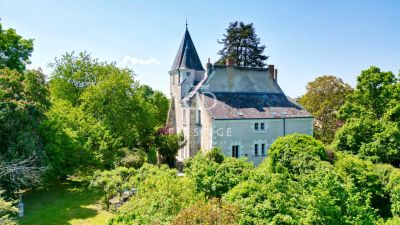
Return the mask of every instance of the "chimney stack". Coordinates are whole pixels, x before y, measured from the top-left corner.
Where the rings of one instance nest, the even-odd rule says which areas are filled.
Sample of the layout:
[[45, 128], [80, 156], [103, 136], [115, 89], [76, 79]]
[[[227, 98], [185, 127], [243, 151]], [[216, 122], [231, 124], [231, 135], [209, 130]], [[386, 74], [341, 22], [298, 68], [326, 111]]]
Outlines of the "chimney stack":
[[234, 66], [235, 62], [234, 59], [230, 58], [229, 58], [227, 59], [226, 60], [226, 66]]
[[275, 80], [275, 72], [274, 65], [270, 64], [268, 66], [268, 70], [271, 76], [271, 78]]
[[208, 63], [207, 61], [206, 67], [207, 71], [210, 71], [212, 67], [212, 65], [210, 61], [210, 58], [208, 58]]

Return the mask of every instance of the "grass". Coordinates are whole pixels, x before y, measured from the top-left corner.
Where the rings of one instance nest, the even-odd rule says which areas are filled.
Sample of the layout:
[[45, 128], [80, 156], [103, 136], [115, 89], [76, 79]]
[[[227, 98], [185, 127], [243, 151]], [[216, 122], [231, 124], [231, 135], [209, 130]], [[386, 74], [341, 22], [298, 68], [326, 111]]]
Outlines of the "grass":
[[103, 210], [99, 202], [101, 197], [100, 193], [88, 189], [87, 186], [80, 182], [70, 181], [52, 186], [46, 190], [44, 190], [32, 193], [24, 197], [25, 209], [25, 216], [20, 221], [20, 225], [98, 225], [107, 224], [107, 221], [114, 215], [111, 213]]

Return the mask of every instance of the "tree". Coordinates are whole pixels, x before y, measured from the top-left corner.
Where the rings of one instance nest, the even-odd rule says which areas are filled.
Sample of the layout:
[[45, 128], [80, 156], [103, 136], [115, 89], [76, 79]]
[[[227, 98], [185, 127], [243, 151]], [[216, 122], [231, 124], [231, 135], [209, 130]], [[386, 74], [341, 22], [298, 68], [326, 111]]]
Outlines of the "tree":
[[211, 150], [211, 152], [204, 155], [200, 152], [190, 161], [185, 169], [185, 171], [194, 181], [198, 192], [205, 194], [206, 198], [220, 198], [227, 192], [241, 181], [245, 179], [248, 172], [253, 169], [253, 165], [246, 160], [248, 159], [242, 158], [238, 159], [230, 157], [223, 158], [222, 160], [218, 153], [218, 150]]
[[164, 94], [159, 91], [154, 90], [150, 87], [146, 85], [140, 85], [136, 93], [137, 98], [136, 98], [139, 105], [138, 110], [139, 117], [140, 119], [140, 123], [137, 123], [138, 139], [138, 143], [141, 148], [147, 149], [151, 148], [154, 141], [154, 128], [159, 127], [165, 126], [169, 108], [169, 102], [167, 98]]
[[313, 81], [308, 83], [306, 93], [300, 98], [299, 102], [311, 113], [312, 113], [315, 119], [314, 128], [314, 136], [325, 143], [330, 143], [334, 136], [336, 130], [340, 127], [343, 122], [337, 118], [337, 113], [343, 105], [348, 94], [352, 93], [352, 89], [349, 85], [345, 83], [339, 78], [332, 76], [322, 76], [317, 78]]
[[121, 198], [124, 191], [131, 191], [137, 183], [135, 183], [135, 177], [137, 173], [136, 169], [132, 168], [118, 167], [113, 170], [97, 171], [94, 174], [89, 187], [93, 188], [98, 189], [104, 194], [103, 201], [107, 209], [111, 208], [110, 207], [110, 200], [117, 195]]
[[21, 187], [27, 187], [40, 184], [42, 174], [46, 171], [47, 167], [42, 166], [38, 166], [38, 161], [35, 156], [30, 156], [29, 158], [23, 159], [16, 159], [9, 161], [5, 161], [0, 158], [0, 180], [3, 180], [3, 186], [5, 182], [13, 189], [17, 190]]
[[255, 29], [253, 23], [247, 24], [240, 22], [236, 21], [229, 24], [229, 26], [226, 30], [227, 34], [224, 34], [224, 38], [220, 41], [218, 41], [219, 44], [223, 44], [223, 48], [217, 53], [222, 57], [216, 62], [219, 64], [225, 64], [226, 59], [230, 59], [234, 60], [236, 66], [253, 67], [259, 67], [261, 68], [265, 66], [265, 61], [269, 58], [262, 53], [266, 49], [265, 45], [260, 45], [260, 39], [255, 32]]
[[150, 151], [151, 144], [154, 139], [154, 130], [164, 123], [168, 101], [162, 93], [153, 90], [147, 86], [141, 86], [134, 78], [132, 70], [118, 68], [114, 63], [102, 62], [85, 52], [77, 54], [73, 52], [64, 55], [51, 64], [54, 69], [49, 84], [53, 106], [48, 113], [48, 120], [45, 125], [46, 135], [46, 144], [53, 168], [62, 168], [53, 172], [62, 172], [61, 176], [72, 173], [78, 169], [83, 169], [93, 167], [102, 169], [106, 168], [110, 169], [119, 164], [127, 165], [133, 163], [132, 158], [138, 148], [146, 152]]
[[[46, 119], [45, 113], [49, 106], [49, 103], [46, 97], [47, 93], [47, 89], [42, 71], [28, 71], [23, 74], [11, 69], [0, 69], [0, 156], [2, 163], [12, 162], [12, 164], [19, 164], [19, 161], [23, 162], [28, 159], [30, 168], [39, 167], [46, 167], [48, 163], [43, 142], [43, 134], [41, 131], [42, 122]], [[19, 183], [1, 179], [3, 188], [12, 189], [17, 189], [29, 184], [25, 182]]]
[[[268, 160], [251, 172], [248, 178], [243, 180], [222, 197], [226, 200], [240, 207], [240, 224], [358, 224], [376, 224], [377, 218], [376, 210], [371, 203], [371, 193], [375, 197], [382, 193], [382, 187], [379, 178], [371, 166], [358, 165], [352, 168], [352, 164], [347, 161], [338, 162], [338, 170], [329, 162], [319, 160], [313, 161], [314, 170], [297, 170], [301, 173], [294, 174], [290, 171], [279, 171], [272, 173], [268, 168], [268, 164], [272, 162]], [[298, 160], [292, 162], [292, 168], [302, 168], [305, 163]], [[287, 145], [288, 150], [297, 144]], [[311, 154], [312, 150], [307, 152]], [[354, 178], [352, 175], [354, 169]]]
[[339, 118], [347, 120], [345, 125], [337, 131], [333, 144], [338, 150], [352, 153], [371, 160], [374, 162], [389, 163], [398, 167], [400, 162], [400, 122], [399, 118], [400, 112], [400, 83], [392, 72], [382, 72], [379, 68], [371, 66], [368, 70], [363, 70], [361, 74], [357, 79], [358, 82], [354, 93], [350, 94], [338, 114]]
[[109, 223], [110, 225], [129, 224], [169, 224], [181, 210], [187, 208], [200, 200], [202, 196], [196, 193], [193, 181], [192, 181], [186, 177], [181, 177], [177, 176], [177, 170], [169, 168], [165, 165], [158, 166], [154, 165], [146, 164], [137, 171], [136, 181], [137, 195], [134, 196], [119, 209], [117, 215]]
[[186, 140], [184, 139], [183, 132], [176, 134], [164, 133], [164, 129], [160, 129], [157, 133], [156, 137], [155, 138], [155, 145], [158, 150], [159, 158], [159, 163], [167, 163], [170, 167], [174, 167], [175, 163], [175, 157], [177, 154], [179, 149], [183, 148], [186, 144]]
[[304, 173], [311, 171], [315, 169], [315, 163], [322, 160], [327, 160], [327, 155], [324, 148], [323, 144], [319, 141], [310, 136], [301, 134], [293, 134], [282, 137], [279, 137], [271, 146], [269, 150], [269, 163], [270, 167], [273, 172], [286, 172], [293, 175]]
[[29, 62], [29, 58], [33, 50], [33, 39], [25, 39], [16, 33], [15, 29], [3, 29], [1, 22], [0, 24], [0, 69], [7, 68], [14, 69], [22, 74], [25, 70], [26, 64], [30, 63]]
[[377, 166], [366, 160], [363, 160], [355, 156], [344, 154], [337, 154], [337, 157], [334, 163], [335, 167], [334, 168], [340, 177], [346, 182], [352, 185], [352, 188], [355, 193], [357, 193], [359, 201], [365, 202], [379, 214], [383, 217], [390, 216], [390, 207], [388, 203], [390, 198], [389, 194], [385, 193], [385, 184], [379, 173], [379, 169]]
[[368, 70], [363, 70], [357, 78], [357, 85], [354, 93], [349, 96], [339, 113], [339, 117], [343, 119], [354, 118], [368, 117], [376, 119], [380, 119], [384, 115], [385, 111], [397, 105], [400, 100], [400, 84], [395, 75], [391, 72], [383, 72], [377, 67], [371, 66]]
[[382, 128], [380, 123], [371, 119], [367, 118], [352, 118], [347, 120], [347, 121], [343, 127], [337, 131], [333, 144], [337, 150], [353, 154], [358, 154], [361, 147], [364, 143], [369, 143], [373, 141], [373, 137], [375, 133], [379, 132]]

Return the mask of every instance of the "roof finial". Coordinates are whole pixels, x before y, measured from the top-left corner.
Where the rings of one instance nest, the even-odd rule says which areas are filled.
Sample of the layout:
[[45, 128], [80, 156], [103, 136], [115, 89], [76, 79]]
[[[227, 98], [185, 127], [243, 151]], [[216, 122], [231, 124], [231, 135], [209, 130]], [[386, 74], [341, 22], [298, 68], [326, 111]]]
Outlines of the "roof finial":
[[187, 17], [187, 13], [185, 16], [186, 16], [186, 29], [188, 29]]

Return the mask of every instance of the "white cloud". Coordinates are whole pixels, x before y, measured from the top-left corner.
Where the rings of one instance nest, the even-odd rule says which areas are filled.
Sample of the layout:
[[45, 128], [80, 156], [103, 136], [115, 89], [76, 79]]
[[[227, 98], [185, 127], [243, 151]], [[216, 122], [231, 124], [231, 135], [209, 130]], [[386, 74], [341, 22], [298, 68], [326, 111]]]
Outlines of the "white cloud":
[[161, 64], [160, 61], [159, 61], [153, 57], [151, 57], [147, 59], [140, 58], [129, 56], [125, 56], [123, 60], [123, 64], [127, 66], [132, 66], [139, 65], [143, 66], [152, 65], [159, 65]]

